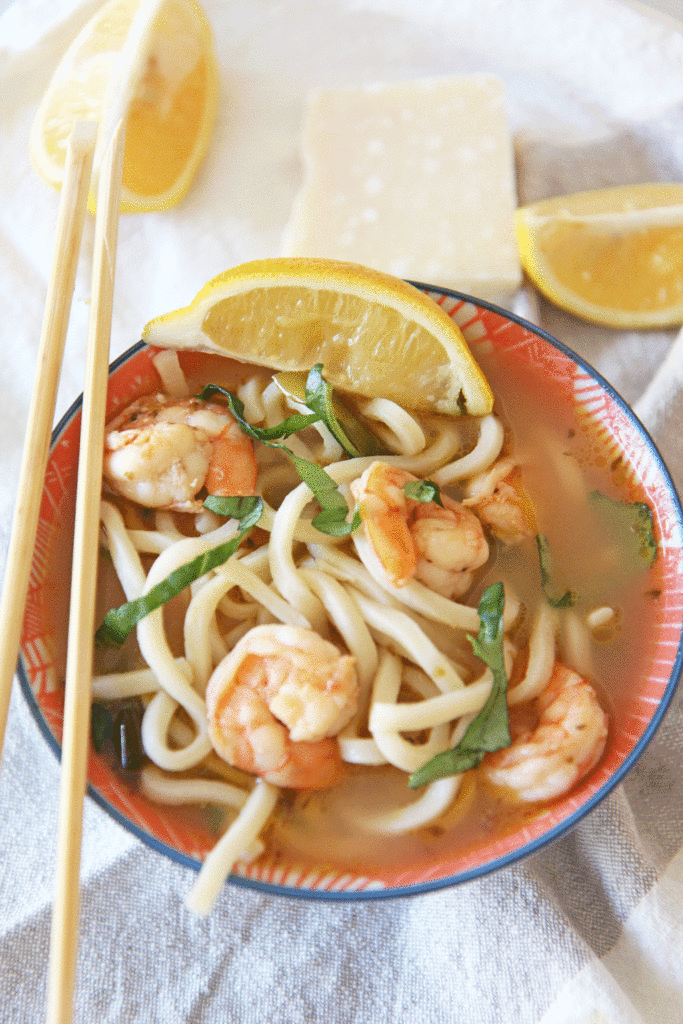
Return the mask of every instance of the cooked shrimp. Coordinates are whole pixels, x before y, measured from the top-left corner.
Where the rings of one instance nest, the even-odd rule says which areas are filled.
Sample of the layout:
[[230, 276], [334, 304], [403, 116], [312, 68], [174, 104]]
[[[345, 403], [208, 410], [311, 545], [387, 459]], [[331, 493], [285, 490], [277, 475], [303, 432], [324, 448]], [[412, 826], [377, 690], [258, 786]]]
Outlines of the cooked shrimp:
[[366, 535], [383, 569], [394, 586], [401, 587], [414, 577], [441, 595], [448, 597], [460, 596], [469, 589], [475, 570], [487, 562], [489, 550], [479, 519], [460, 504], [442, 494], [443, 508], [435, 502], [421, 502], [408, 498], [404, 491], [405, 483], [418, 479], [409, 473], [380, 462], [375, 462], [356, 480], [351, 483], [351, 490], [359, 505], [359, 511]]
[[473, 509], [479, 518], [491, 531], [494, 535], [507, 544], [512, 544], [534, 535], [537, 531], [534, 514], [530, 501], [523, 488], [519, 466], [510, 458], [505, 458], [496, 463], [489, 469], [472, 478], [469, 483], [463, 504]]
[[241, 496], [254, 493], [257, 471], [256, 461], [251, 441], [241, 430], [229, 410], [222, 405], [193, 397], [177, 400], [159, 394], [138, 399], [121, 411], [106, 427], [103, 475], [111, 487], [126, 498], [146, 507], [179, 511], [199, 511], [203, 503], [195, 497], [204, 487], [209, 494]]
[[514, 791], [518, 799], [529, 802], [550, 800], [565, 794], [593, 768], [603, 753], [608, 730], [608, 720], [592, 686], [576, 672], [557, 662], [547, 687], [534, 703], [536, 711], [540, 713], [537, 726], [518, 735], [509, 747], [485, 757], [482, 765], [489, 780], [497, 785]]
[[229, 763], [278, 786], [307, 789], [323, 789], [338, 781], [343, 772], [337, 736], [357, 710], [358, 686], [354, 656], [341, 654], [335, 646], [305, 627], [268, 624], [252, 628], [217, 666], [208, 683], [206, 698], [210, 736], [216, 752]]

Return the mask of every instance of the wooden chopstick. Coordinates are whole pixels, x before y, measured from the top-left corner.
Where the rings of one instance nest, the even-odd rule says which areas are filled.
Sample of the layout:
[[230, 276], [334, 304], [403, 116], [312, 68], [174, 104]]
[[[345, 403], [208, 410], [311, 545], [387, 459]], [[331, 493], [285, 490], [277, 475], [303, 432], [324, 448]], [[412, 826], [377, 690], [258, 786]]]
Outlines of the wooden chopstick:
[[2, 751], [13, 679], [16, 667], [41, 501], [66, 335], [71, 308], [85, 215], [97, 129], [95, 122], [81, 121], [74, 125], [68, 142], [64, 181], [59, 207], [57, 226], [40, 340], [37, 365], [27, 426], [0, 608], [0, 757]]
[[97, 565], [99, 542], [99, 518], [110, 341], [125, 129], [121, 121], [105, 152], [100, 172], [95, 229], [92, 290], [81, 428], [66, 672], [55, 890], [48, 970], [47, 1021], [51, 1024], [70, 1024], [75, 986], [80, 901], [79, 884], [83, 807], [86, 785], [90, 724], [90, 710]]

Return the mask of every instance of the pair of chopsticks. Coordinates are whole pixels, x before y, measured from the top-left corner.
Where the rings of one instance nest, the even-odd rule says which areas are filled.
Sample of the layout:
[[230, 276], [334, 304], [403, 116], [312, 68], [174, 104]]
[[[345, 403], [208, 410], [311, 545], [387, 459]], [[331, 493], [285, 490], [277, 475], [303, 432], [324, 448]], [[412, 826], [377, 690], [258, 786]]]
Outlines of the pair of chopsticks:
[[[94, 240], [91, 302], [83, 398], [67, 655], [55, 884], [48, 976], [47, 1024], [68, 1024], [72, 1019], [78, 941], [79, 885], [83, 808], [87, 771], [100, 502], [109, 354], [124, 145], [123, 122], [113, 133], [100, 167]], [[17, 659], [57, 393], [91, 177], [97, 127], [92, 121], [76, 123], [70, 137], [36, 372], [0, 608], [0, 634], [3, 638], [0, 667], [0, 753], [3, 743], [12, 684]]]

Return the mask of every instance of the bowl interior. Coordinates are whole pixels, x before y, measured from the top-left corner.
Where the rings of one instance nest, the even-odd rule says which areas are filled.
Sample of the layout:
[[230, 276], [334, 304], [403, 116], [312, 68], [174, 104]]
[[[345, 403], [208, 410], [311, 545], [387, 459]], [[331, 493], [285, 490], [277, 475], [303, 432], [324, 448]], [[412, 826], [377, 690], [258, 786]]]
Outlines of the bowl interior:
[[[359, 863], [355, 872], [336, 870], [323, 863], [314, 869], [263, 857], [250, 865], [237, 866], [232, 882], [289, 895], [347, 899], [401, 895], [452, 884], [481, 875], [523, 857], [568, 830], [622, 779], [653, 735], [673, 695], [683, 659], [681, 590], [683, 586], [681, 550], [681, 506], [667, 471], [653, 443], [622, 399], [584, 362], [539, 329], [491, 305], [451, 291], [420, 285], [458, 322], [476, 358], [506, 360], [508, 366], [541, 376], [548, 399], [571, 400], [579, 424], [588, 422], [602, 437], [621, 470], [631, 500], [644, 500], [653, 508], [662, 590], [652, 628], [645, 638], [644, 670], [627, 682], [627, 694], [612, 729], [606, 753], [595, 772], [563, 799], [534, 812], [511, 832], [464, 849], [453, 848], [433, 859], [399, 867], [388, 863], [380, 870]], [[56, 428], [46, 476], [19, 662], [21, 688], [50, 746], [59, 754], [62, 733], [63, 685], [81, 405], [78, 400]], [[153, 848], [182, 863], [197, 868], [216, 840], [210, 814], [188, 812], [151, 803], [136, 791], [134, 784], [91, 750], [88, 769], [89, 794], [119, 822]], [[160, 386], [152, 361], [154, 351], [139, 343], [111, 367], [107, 413]]]

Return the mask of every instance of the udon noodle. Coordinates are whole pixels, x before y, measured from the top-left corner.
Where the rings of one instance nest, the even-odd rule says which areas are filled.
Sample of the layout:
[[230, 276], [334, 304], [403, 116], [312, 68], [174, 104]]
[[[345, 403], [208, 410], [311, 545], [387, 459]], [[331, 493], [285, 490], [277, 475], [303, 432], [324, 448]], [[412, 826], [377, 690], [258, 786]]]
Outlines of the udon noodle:
[[[137, 621], [136, 636], [115, 655], [99, 653], [92, 697], [97, 703], [139, 697], [144, 705], [141, 735], [147, 762], [139, 775], [142, 792], [158, 803], [211, 805], [222, 808], [228, 825], [203, 864], [186, 904], [206, 914], [235, 863], [259, 857], [268, 845], [272, 823], [308, 785], [344, 793], [343, 780], [392, 771], [396, 780], [386, 807], [351, 800], [341, 813], [346, 829], [375, 839], [405, 836], [458, 813], [464, 779], [472, 776], [516, 804], [552, 799], [574, 786], [601, 758], [607, 732], [603, 692], [592, 684], [594, 638], [613, 629], [621, 612], [605, 599], [581, 610], [550, 599], [541, 588], [521, 592], [515, 559], [537, 564], [533, 499], [528, 499], [523, 458], [498, 411], [473, 422], [418, 415], [384, 399], [356, 400], [353, 411], [371, 428], [386, 453], [349, 458], [323, 421], [288, 436], [285, 446], [299, 458], [323, 467], [346, 501], [349, 522], [356, 507], [363, 513], [355, 531], [338, 536], [320, 531], [311, 521], [317, 508], [311, 487], [298, 476], [289, 456], [271, 445], [231, 438], [231, 459], [252, 448], [256, 466], [253, 486], [234, 493], [260, 495], [264, 512], [229, 558], [194, 580], [167, 609], [157, 608]], [[238, 537], [241, 523], [184, 498], [142, 510], [135, 500], [138, 468], [128, 474], [134, 484], [121, 494], [122, 471], [110, 462], [101, 508], [102, 540], [127, 601], [138, 599], [192, 560]], [[456, 748], [487, 704], [498, 675], [471, 647], [481, 625], [479, 601], [488, 581], [503, 583], [502, 651], [513, 730], [506, 747], [475, 757], [472, 768], [436, 778], [413, 790], [407, 780], [436, 756]], [[249, 425], [271, 428], [303, 408], [259, 368], [241, 374], [234, 387]], [[187, 401], [192, 392], [175, 353], [163, 352], [155, 358], [167, 404]], [[400, 528], [419, 530], [417, 559], [399, 576], [406, 554], [393, 533], [397, 515]], [[273, 761], [271, 718], [278, 719], [278, 700], [283, 708], [287, 770]], [[269, 712], [250, 703], [275, 684], [261, 675], [265, 662], [283, 676]], [[407, 497], [414, 479], [432, 482], [431, 499]], [[144, 414], [113, 429], [140, 431], [146, 422]], [[168, 443], [152, 433], [152, 445]]]

